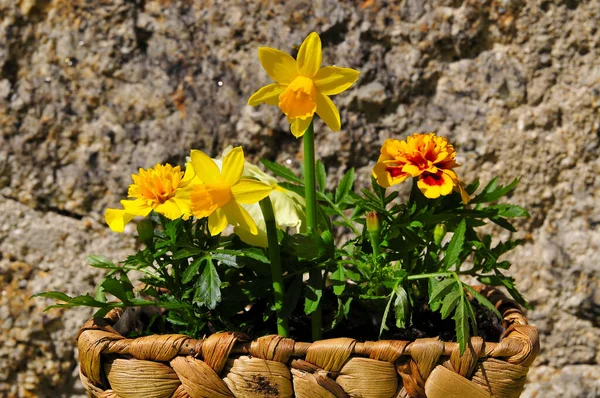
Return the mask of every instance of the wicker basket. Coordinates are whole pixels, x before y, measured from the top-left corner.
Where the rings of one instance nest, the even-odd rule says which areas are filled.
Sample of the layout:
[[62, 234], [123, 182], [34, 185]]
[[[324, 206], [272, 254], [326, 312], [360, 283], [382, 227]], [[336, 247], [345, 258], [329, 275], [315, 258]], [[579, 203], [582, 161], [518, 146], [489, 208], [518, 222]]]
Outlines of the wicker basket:
[[247, 398], [272, 397], [332, 398], [339, 397], [389, 398], [396, 397], [427, 398], [520, 397], [529, 368], [539, 351], [538, 330], [528, 325], [525, 316], [515, 304], [496, 291], [490, 291], [485, 294], [503, 314], [505, 331], [499, 343], [486, 342], [473, 336], [465, 354], [461, 357], [456, 343], [442, 341], [437, 338], [418, 339], [412, 342], [395, 340], [368, 342], [359, 342], [350, 338], [341, 338], [305, 343], [274, 335], [266, 336], [251, 342], [238, 333], [218, 333], [200, 341], [183, 335], [157, 335], [127, 339], [111, 327], [121, 314], [116, 310], [106, 318], [89, 320], [81, 329], [78, 341], [81, 380], [91, 397], [120, 398], [138, 397], [149, 398], [191, 397], [196, 398], [242, 397]]

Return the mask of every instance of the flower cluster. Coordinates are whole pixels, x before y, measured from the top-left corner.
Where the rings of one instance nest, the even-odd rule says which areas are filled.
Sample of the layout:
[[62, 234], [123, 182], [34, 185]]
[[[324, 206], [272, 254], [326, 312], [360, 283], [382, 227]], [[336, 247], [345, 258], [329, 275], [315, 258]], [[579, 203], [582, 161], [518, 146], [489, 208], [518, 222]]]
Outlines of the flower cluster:
[[133, 184], [129, 186], [128, 196], [134, 200], [121, 200], [123, 209], [108, 208], [105, 213], [105, 219], [112, 231], [123, 232], [125, 225], [137, 216], [145, 217], [153, 211], [173, 220], [180, 218], [187, 219], [192, 215], [198, 219], [207, 217], [209, 230], [213, 236], [220, 234], [230, 224], [234, 226], [236, 234], [246, 243], [263, 247], [267, 245], [265, 225], [258, 202], [267, 196], [271, 197], [277, 217], [277, 224], [280, 228], [291, 227], [300, 227], [304, 219], [303, 199], [295, 193], [281, 188], [275, 179], [263, 172], [257, 166], [246, 163], [242, 147], [226, 148], [223, 157], [214, 160], [200, 150], [192, 150], [185, 173], [177, 166], [158, 164], [150, 169], [139, 169], [139, 174], [132, 174]]
[[457, 175], [453, 169], [461, 165], [455, 162], [456, 152], [453, 146], [443, 137], [437, 136], [433, 133], [421, 134], [416, 133], [405, 140], [387, 139], [381, 149], [381, 153], [372, 173], [381, 187], [388, 187], [401, 183], [409, 177], [418, 178], [417, 186], [426, 197], [432, 199], [451, 193], [454, 189], [460, 193], [463, 203], [467, 204], [470, 199]]

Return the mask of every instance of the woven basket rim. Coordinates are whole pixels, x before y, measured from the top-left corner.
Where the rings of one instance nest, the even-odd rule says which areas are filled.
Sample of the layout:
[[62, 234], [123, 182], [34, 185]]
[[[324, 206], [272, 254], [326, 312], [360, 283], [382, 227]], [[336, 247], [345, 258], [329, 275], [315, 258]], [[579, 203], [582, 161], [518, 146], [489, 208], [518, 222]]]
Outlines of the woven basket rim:
[[[289, 381], [290, 374], [294, 384], [292, 393], [296, 396], [296, 388], [303, 390], [302, 397], [317, 396], [314, 389], [327, 391], [331, 394], [318, 396], [349, 397], [344, 388], [356, 388], [349, 385], [350, 381], [367, 377], [362, 373], [376, 368], [386, 372], [388, 379], [383, 385], [388, 393], [396, 386], [401, 389], [394, 397], [443, 398], [468, 397], [487, 398], [517, 398], [522, 391], [528, 370], [539, 352], [539, 339], [537, 327], [529, 326], [521, 308], [497, 289], [478, 288], [479, 292], [487, 297], [502, 314], [505, 330], [499, 342], [487, 342], [479, 336], [471, 337], [464, 354], [460, 355], [458, 343], [441, 341], [438, 337], [408, 340], [385, 340], [360, 342], [354, 339], [344, 337], [316, 341], [312, 343], [296, 341], [276, 335], [269, 335], [253, 340], [241, 333], [225, 332], [212, 334], [202, 339], [196, 339], [180, 334], [166, 334], [127, 338], [118, 333], [113, 327], [123, 309], [115, 309], [102, 318], [90, 319], [82, 327], [77, 338], [81, 379], [90, 396], [101, 397], [139, 396], [139, 389], [148, 387], [144, 374], [149, 373], [151, 378], [167, 390], [165, 397], [216, 396], [223, 397], [244, 396], [231, 394], [238, 382], [225, 381], [231, 371], [234, 377], [251, 377], [250, 384], [257, 380], [281, 380], [281, 373], [273, 379], [272, 369], [283, 367]], [[370, 397], [374, 397], [371, 382], [378, 384], [378, 377], [371, 378], [368, 383], [358, 385]], [[284, 388], [291, 388], [288, 380]], [[488, 378], [493, 372], [499, 375]], [[189, 396], [187, 390], [196, 392]], [[207, 387], [212, 393], [205, 394]]]
[[[508, 299], [504, 293], [497, 289], [484, 286], [472, 286], [489, 299], [500, 312], [502, 317], [504, 331], [499, 342], [488, 342], [477, 336], [472, 336], [472, 339], [481, 339], [485, 344], [485, 351], [480, 354], [480, 358], [492, 357], [497, 358], [507, 358], [532, 354], [537, 355], [536, 347], [528, 343], [528, 339], [516, 339], [511, 335], [521, 326], [527, 326], [532, 332], [532, 338], [538, 340], [538, 328], [529, 325], [523, 310], [514, 300]], [[179, 355], [192, 355], [196, 352], [200, 352], [202, 344], [210, 335], [202, 339], [195, 339], [186, 335], [174, 334], [159, 334], [130, 338], [123, 337], [112, 327], [118, 320], [123, 312], [123, 308], [115, 308], [102, 318], [93, 318], [87, 321], [81, 328], [77, 337], [77, 341], [85, 330], [108, 330], [120, 336], [120, 346], [131, 344], [138, 339], [146, 339], [153, 336], [184, 336], [189, 342]], [[391, 341], [406, 345], [401, 355], [411, 355], [412, 347], [416, 341], [425, 342], [429, 344], [443, 344], [443, 355], [448, 356], [460, 350], [457, 342], [441, 340], [438, 336], [411, 340], [378, 340], [382, 341]], [[221, 332], [215, 334], [222, 334], [226, 333], [235, 336], [235, 342], [230, 353], [240, 355], [249, 354], [255, 351], [260, 338], [253, 340], [247, 335], [237, 332]], [[377, 341], [360, 341], [350, 338], [355, 341], [352, 352], [353, 355], [364, 356], [370, 356], [376, 345]], [[293, 342], [293, 346], [289, 355], [293, 357], [304, 357], [311, 346], [318, 342], [297, 342], [292, 338], [284, 338]], [[318, 340], [319, 342], [334, 341], [341, 338]], [[506, 344], [509, 337], [511, 344]], [[119, 353], [125, 353], [122, 348]]]

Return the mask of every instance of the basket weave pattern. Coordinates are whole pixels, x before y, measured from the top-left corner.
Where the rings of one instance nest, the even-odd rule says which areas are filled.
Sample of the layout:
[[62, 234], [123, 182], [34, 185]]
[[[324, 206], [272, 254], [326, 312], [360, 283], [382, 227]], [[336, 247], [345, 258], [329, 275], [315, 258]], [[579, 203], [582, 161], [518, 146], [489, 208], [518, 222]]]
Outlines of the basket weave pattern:
[[114, 398], [144, 397], [149, 398], [215, 398], [238, 397], [249, 398], [272, 397], [327, 398], [357, 397], [372, 398], [415, 398], [490, 397], [513, 398], [521, 394], [529, 367], [539, 352], [538, 331], [530, 325], [519, 308], [496, 291], [486, 294], [503, 314], [505, 331], [499, 343], [486, 342], [477, 336], [472, 338], [465, 354], [461, 358], [457, 343], [441, 341], [437, 338], [418, 339], [412, 342], [396, 340], [360, 342], [350, 338], [341, 338], [305, 343], [274, 335], [266, 336], [253, 341], [238, 333], [217, 333], [199, 341], [184, 335], [157, 335], [128, 339], [116, 332], [112, 326], [120, 314], [114, 311], [106, 319], [94, 319], [87, 322], [80, 331], [78, 342], [81, 380], [91, 397]]

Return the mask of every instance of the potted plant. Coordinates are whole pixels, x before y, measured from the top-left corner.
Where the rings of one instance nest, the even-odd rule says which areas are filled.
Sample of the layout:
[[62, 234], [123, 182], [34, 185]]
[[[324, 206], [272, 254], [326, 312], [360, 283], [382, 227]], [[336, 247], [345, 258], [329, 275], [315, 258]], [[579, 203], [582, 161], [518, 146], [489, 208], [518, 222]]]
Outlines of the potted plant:
[[[296, 59], [277, 49], [259, 47], [260, 63], [275, 82], [259, 89], [248, 101], [253, 107], [262, 103], [279, 106], [288, 119], [292, 133], [304, 142], [304, 160], [302, 176], [282, 165], [263, 159], [264, 170], [246, 161], [242, 147], [228, 148], [216, 159], [199, 150], [192, 150], [184, 168], [167, 164], [139, 170], [120, 209], [108, 209], [104, 216], [111, 229], [120, 233], [134, 217], [143, 217], [136, 229], [144, 247], [117, 265], [97, 254], [89, 258], [90, 265], [107, 271], [94, 295], [71, 297], [56, 291], [36, 295], [59, 300], [53, 307], [89, 306], [97, 308], [96, 316], [82, 327], [78, 339], [81, 379], [92, 397], [519, 397], [529, 368], [539, 349], [537, 330], [529, 325], [519, 306], [528, 306], [505, 271], [512, 264], [499, 258], [520, 243], [513, 240], [499, 241], [477, 229], [489, 223], [514, 232], [510, 218], [528, 216], [526, 209], [497, 201], [515, 188], [517, 180], [503, 187], [495, 178], [480, 190], [478, 181], [465, 186], [456, 174], [455, 147], [445, 138], [432, 133], [411, 135], [404, 140], [387, 139], [372, 172], [371, 187], [354, 191], [355, 171], [348, 170], [334, 190], [328, 190], [325, 165], [315, 160], [313, 118], [316, 113], [332, 131], [341, 130], [340, 115], [329, 96], [345, 91], [358, 79], [359, 71], [332, 66], [321, 67], [321, 43], [318, 34], [312, 32], [301, 45]], [[401, 199], [397, 191], [388, 188], [398, 184], [413, 184], [408, 198]], [[501, 286], [513, 297], [509, 300], [494, 287]]]

